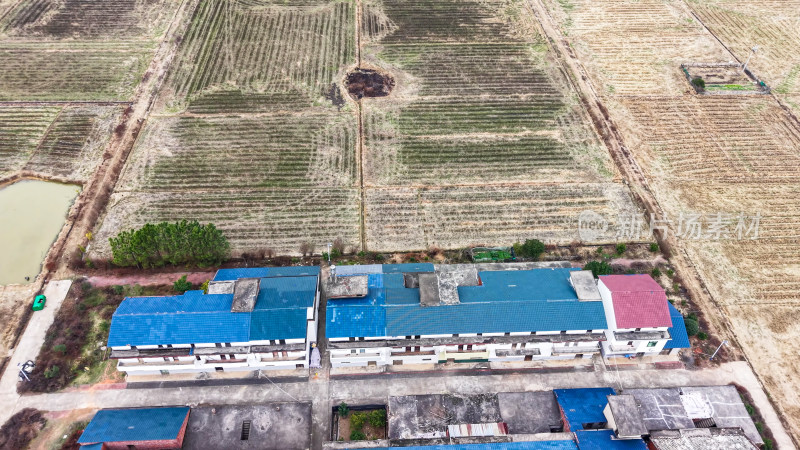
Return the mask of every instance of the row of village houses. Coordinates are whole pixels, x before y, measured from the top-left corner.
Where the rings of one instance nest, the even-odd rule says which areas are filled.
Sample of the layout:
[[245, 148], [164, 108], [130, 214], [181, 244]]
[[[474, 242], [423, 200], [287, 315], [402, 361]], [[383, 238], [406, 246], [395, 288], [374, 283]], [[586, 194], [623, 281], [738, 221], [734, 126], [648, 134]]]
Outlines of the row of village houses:
[[[615, 389], [607, 387], [471, 395], [431, 394], [389, 397], [385, 409], [387, 420], [385, 433], [374, 429], [379, 441], [338, 442], [336, 426], [324, 448], [338, 450], [405, 448], [416, 450], [754, 450], [764, 442], [736, 387], [725, 385], [692, 387]], [[312, 432], [323, 432], [312, 418], [312, 404], [308, 402], [225, 405], [153, 407], [99, 410], [78, 439], [82, 449], [226, 449], [305, 450], [311, 447]]]
[[[608, 357], [672, 353], [690, 346], [681, 314], [668, 302], [664, 289], [648, 275], [607, 275], [595, 279], [589, 271], [566, 267], [533, 268], [524, 264], [457, 265], [407, 264], [340, 266], [333, 275], [321, 278], [320, 267], [220, 269], [206, 291], [190, 291], [178, 296], [125, 298], [113, 316], [108, 343], [119, 369], [130, 374], [152, 374], [306, 368], [312, 363], [312, 346], [325, 337], [332, 367], [486, 361], [491, 362], [586, 358], [599, 354]], [[322, 293], [326, 302], [324, 337], [317, 334]]]

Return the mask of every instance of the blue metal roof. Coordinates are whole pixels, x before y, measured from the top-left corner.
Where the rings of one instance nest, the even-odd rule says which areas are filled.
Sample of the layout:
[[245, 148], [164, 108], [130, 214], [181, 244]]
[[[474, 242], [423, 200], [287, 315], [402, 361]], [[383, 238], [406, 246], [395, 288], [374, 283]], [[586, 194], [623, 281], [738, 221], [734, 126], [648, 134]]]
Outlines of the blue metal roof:
[[80, 450], [102, 450], [103, 444], [104, 443], [94, 443], [96, 444], [91, 444], [80, 446]]
[[670, 303], [668, 303], [672, 325], [668, 330], [671, 338], [664, 346], [665, 349], [685, 348], [690, 348], [690, 342], [682, 314]]
[[383, 272], [384, 274], [395, 273], [409, 273], [430, 272], [434, 272], [435, 269], [433, 263], [407, 263], [405, 264], [386, 264], [382, 265]]
[[[419, 288], [405, 288], [401, 274], [369, 274], [369, 292], [365, 298], [327, 300], [328, 320], [326, 331], [327, 337], [368, 337], [505, 332], [521, 332], [606, 329], [607, 325], [602, 302], [580, 302], [569, 282], [569, 272], [576, 269], [546, 269], [520, 271], [500, 271], [480, 272], [482, 286], [459, 287], [460, 304], [423, 307], [419, 304]], [[360, 306], [359, 310], [347, 310], [348, 306]], [[375, 278], [383, 279], [382, 288], [372, 287], [381, 285]], [[351, 317], [345, 317], [350, 313], [358, 313]]]
[[616, 395], [614, 389], [610, 388], [586, 388], [584, 389], [557, 389], [553, 391], [568, 423], [570, 431], [576, 431], [583, 430], [583, 423], [590, 423], [607, 422], [602, 410], [608, 405], [607, 395]]
[[646, 450], [647, 447], [642, 438], [636, 439], [617, 439], [612, 430], [589, 430], [587, 431], [576, 431], [575, 433], [578, 449], [583, 450]]
[[308, 276], [319, 275], [320, 271], [319, 266], [291, 266], [289, 267], [271, 267], [249, 268], [219, 269], [215, 275], [213, 281], [230, 281], [242, 278], [289, 277]]
[[108, 341], [108, 346], [181, 344], [247, 342], [249, 338], [251, 323], [251, 313], [234, 313], [226, 312], [201, 312], [154, 314], [141, 314], [127, 315], [115, 313], [112, 319]]
[[99, 410], [78, 439], [79, 444], [91, 443], [137, 441], [168, 440], [177, 438], [185, 421], [190, 409], [186, 407], [167, 407], [163, 408], [121, 409], [107, 409]]
[[[305, 338], [307, 333], [307, 312], [305, 308], [295, 308], [291, 309], [254, 310], [250, 315], [249, 341], [264, 340], [291, 339], [298, 339]], [[224, 341], [227, 342], [241, 342], [239, 341]]]
[[[403, 447], [404, 450], [578, 450], [578, 448], [572, 440], [553, 440], [551, 441], [538, 441], [495, 443], [469, 444], [441, 445]], [[374, 450], [396, 450], [396, 448], [377, 448]]]
[[331, 306], [330, 301], [326, 310], [327, 322], [325, 333], [327, 338], [363, 337], [382, 336], [386, 336], [386, 321], [385, 308], [368, 305], [360, 306], [347, 305], [339, 306]]
[[496, 271], [480, 272], [482, 286], [463, 286], [458, 288], [459, 294], [460, 303], [501, 301], [556, 302], [568, 300], [578, 302], [578, 296], [569, 281], [570, 272], [581, 269], [563, 268], [544, 269], [517, 271]]
[[[226, 269], [228, 274], [235, 273], [251, 276], [257, 273], [264, 273], [270, 276], [260, 280], [260, 289], [253, 312], [231, 312], [233, 294], [204, 294], [200, 291], [189, 291], [180, 296], [158, 297], [126, 298], [113, 315], [108, 342], [110, 347], [150, 345], [247, 342], [253, 340], [298, 339], [306, 337], [307, 317], [307, 308], [313, 306], [316, 294], [318, 275], [318, 267]], [[311, 274], [308, 276], [296, 276], [299, 268]]]
[[484, 333], [577, 330], [600, 329], [605, 328], [604, 310], [601, 302], [576, 303], [495, 302], [490, 304], [466, 304], [431, 307], [422, 307], [418, 305], [386, 308], [387, 336]]
[[138, 297], [126, 298], [117, 309], [115, 314], [133, 315], [138, 314], [159, 314], [189, 312], [218, 312], [231, 311], [232, 294], [212, 294], [204, 295], [202, 291], [187, 291], [186, 294], [166, 297]]
[[301, 307], [305, 308], [313, 306], [317, 285], [317, 278], [312, 276], [302, 276], [298, 277], [289, 277], [261, 278], [259, 292], [254, 309], [259, 310], [277, 308], [292, 308]]

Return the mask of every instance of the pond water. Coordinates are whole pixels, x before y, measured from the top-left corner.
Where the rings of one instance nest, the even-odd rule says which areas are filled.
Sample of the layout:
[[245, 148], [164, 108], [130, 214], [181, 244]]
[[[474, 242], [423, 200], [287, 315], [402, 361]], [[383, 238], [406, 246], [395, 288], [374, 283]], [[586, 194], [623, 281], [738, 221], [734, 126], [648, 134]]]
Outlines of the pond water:
[[23, 180], [0, 189], [0, 285], [29, 283], [39, 274], [43, 260], [64, 224], [68, 210], [80, 191], [79, 186], [34, 180]]

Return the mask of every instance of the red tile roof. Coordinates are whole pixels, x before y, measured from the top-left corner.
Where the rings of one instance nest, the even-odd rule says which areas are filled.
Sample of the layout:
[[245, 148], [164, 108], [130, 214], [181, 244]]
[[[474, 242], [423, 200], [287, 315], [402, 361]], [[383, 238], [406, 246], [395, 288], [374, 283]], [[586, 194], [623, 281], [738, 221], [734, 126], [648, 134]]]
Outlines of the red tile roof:
[[599, 280], [611, 291], [612, 301], [616, 320], [617, 328], [627, 329], [632, 328], [644, 328], [667, 327], [672, 325], [665, 290], [654, 280], [648, 275], [638, 274], [636, 275], [614, 275], [600, 276]]

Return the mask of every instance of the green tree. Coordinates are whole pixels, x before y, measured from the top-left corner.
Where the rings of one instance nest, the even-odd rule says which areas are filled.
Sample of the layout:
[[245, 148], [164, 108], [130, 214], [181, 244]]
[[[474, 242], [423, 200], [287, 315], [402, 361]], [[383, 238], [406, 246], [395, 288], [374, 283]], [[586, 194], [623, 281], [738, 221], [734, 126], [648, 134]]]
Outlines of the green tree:
[[371, 426], [377, 428], [381, 428], [386, 426], [386, 418], [387, 418], [385, 409], [379, 409], [370, 412], [368, 420]]
[[601, 275], [608, 275], [613, 273], [612, 267], [607, 263], [603, 261], [591, 261], [583, 267], [583, 270], [591, 270], [595, 278]]
[[651, 243], [649, 246], [649, 250], [654, 253], [659, 251], [659, 245], [656, 243]]
[[616, 245], [615, 250], [617, 255], [620, 256], [625, 253], [626, 249], [626, 244], [622, 243], [620, 243]]
[[62, 354], [63, 355], [65, 354], [67, 349], [65, 344], [58, 344], [54, 346], [53, 346], [52, 350], [55, 352], [58, 352]]
[[521, 244], [519, 243], [514, 244], [514, 250], [517, 256], [528, 257], [534, 259], [538, 259], [545, 250], [545, 246], [543, 242], [537, 239], [530, 239]]
[[44, 371], [44, 377], [48, 379], [53, 378], [59, 374], [60, 370], [59, 365], [55, 365], [50, 367]]
[[651, 276], [654, 278], [658, 278], [661, 276], [661, 272], [659, 268], [657, 267], [656, 267], [651, 270]]
[[173, 284], [173, 289], [177, 292], [182, 293], [192, 289], [193, 285], [191, 282], [187, 281], [187, 275], [183, 275], [180, 279], [176, 280]]
[[338, 412], [340, 417], [347, 417], [349, 413], [349, 406], [344, 402], [342, 402], [338, 407]]
[[353, 441], [366, 440], [366, 436], [362, 431], [358, 429], [354, 429], [353, 431], [352, 429], [350, 436], [350, 440]]
[[187, 264], [201, 266], [218, 265], [228, 257], [230, 249], [229, 243], [223, 234], [212, 224], [201, 225], [196, 221], [184, 221], [172, 223], [146, 224], [140, 229], [121, 232], [114, 238], [109, 239], [112, 250], [112, 262], [119, 266], [134, 266], [143, 268], [160, 267], [167, 265]]
[[704, 90], [705, 88], [705, 81], [700, 77], [696, 77], [691, 81], [694, 86], [700, 90]]
[[685, 317], [684, 321], [688, 336], [694, 336], [698, 334], [699, 330], [699, 324], [697, 320], [689, 317]]

